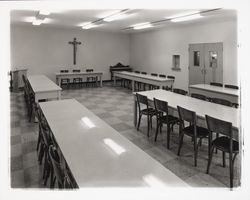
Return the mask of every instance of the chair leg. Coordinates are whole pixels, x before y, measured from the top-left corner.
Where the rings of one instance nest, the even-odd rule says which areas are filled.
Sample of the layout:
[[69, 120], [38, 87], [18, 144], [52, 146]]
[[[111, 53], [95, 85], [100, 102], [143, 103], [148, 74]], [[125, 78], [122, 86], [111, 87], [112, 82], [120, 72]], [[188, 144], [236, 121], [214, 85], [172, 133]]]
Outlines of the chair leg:
[[171, 127], [170, 129], [170, 124], [167, 124], [167, 149], [171, 148], [170, 147], [170, 131]]
[[156, 127], [155, 140], [154, 138], [155, 143], [157, 140], [158, 132], [158, 128], [160, 124], [159, 123], [158, 119], [157, 117]]
[[229, 163], [230, 177], [230, 188], [233, 188], [233, 162], [232, 153], [229, 153]]
[[149, 133], [150, 125], [150, 118], [148, 114], [147, 115], [147, 137], [149, 137]]
[[177, 154], [179, 157], [181, 149], [183, 142], [184, 133], [180, 133], [180, 137], [179, 142], [178, 152]]
[[196, 168], [197, 164], [197, 158], [198, 152], [198, 148], [199, 142], [197, 145], [197, 140], [195, 137], [194, 142], [194, 165]]
[[207, 168], [207, 172], [205, 173], [209, 174], [209, 171], [212, 159], [214, 149], [214, 145], [210, 150], [209, 148], [209, 156]]
[[142, 114], [139, 114], [139, 118], [137, 126], [137, 131], [139, 131], [140, 124], [141, 120]]
[[223, 167], [226, 167], [225, 158], [225, 152], [223, 150], [222, 155], [223, 163]]

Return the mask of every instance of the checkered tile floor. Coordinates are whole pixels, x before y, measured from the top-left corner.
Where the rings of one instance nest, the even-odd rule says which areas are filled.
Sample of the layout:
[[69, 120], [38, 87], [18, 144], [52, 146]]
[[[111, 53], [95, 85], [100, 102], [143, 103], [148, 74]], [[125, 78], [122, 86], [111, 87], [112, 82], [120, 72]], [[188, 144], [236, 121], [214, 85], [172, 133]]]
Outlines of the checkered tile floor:
[[[133, 125], [133, 97], [130, 91], [124, 88], [116, 87], [116, 88], [106, 85], [102, 88], [67, 89], [62, 91], [62, 99], [73, 98], [77, 100], [128, 139], [158, 161], [164, 166], [186, 182], [191, 186], [198, 187], [229, 187], [229, 173], [228, 162], [226, 168], [222, 168], [222, 156], [220, 152], [214, 155], [209, 175], [206, 174], [207, 156], [207, 146], [205, 140], [199, 150], [198, 157], [198, 167], [193, 167], [193, 147], [190, 138], [186, 137], [181, 152], [181, 156], [177, 156], [178, 140], [178, 127], [175, 127], [174, 132], [171, 137], [171, 148], [167, 151], [166, 144], [166, 127], [163, 127], [163, 133], [159, 134], [158, 141], [154, 143], [155, 124], [154, 120], [150, 138], [146, 136], [147, 131], [146, 118], [142, 118], [140, 131], [136, 131]], [[11, 184], [11, 188], [44, 188], [42, 181], [42, 168], [38, 165], [36, 147], [38, 131], [38, 125], [35, 123], [29, 123], [27, 118], [23, 92], [11, 93], [11, 131], [10, 135], [11, 139], [11, 164], [10, 168]], [[240, 161], [239, 155], [235, 162], [235, 172], [234, 186], [240, 186]]]

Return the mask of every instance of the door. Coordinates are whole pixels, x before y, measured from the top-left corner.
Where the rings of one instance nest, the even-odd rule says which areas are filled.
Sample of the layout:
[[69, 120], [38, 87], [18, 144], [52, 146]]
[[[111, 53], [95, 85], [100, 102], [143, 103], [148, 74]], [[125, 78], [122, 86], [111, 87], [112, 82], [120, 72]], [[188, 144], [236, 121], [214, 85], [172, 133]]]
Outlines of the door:
[[189, 85], [198, 84], [208, 84], [211, 82], [219, 82], [223, 83], [223, 43], [203, 43], [199, 44], [190, 44], [189, 47]]

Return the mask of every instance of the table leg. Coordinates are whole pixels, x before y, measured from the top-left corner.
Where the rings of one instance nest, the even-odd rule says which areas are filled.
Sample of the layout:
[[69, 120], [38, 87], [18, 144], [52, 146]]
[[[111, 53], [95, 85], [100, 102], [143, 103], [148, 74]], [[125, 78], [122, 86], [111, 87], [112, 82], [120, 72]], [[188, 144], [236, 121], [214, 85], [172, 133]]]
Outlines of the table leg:
[[132, 83], [132, 92], [136, 91], [135, 90], [135, 81], [133, 79], [131, 85]]
[[134, 94], [134, 124], [135, 128], [137, 124], [137, 104], [136, 97]]
[[100, 87], [102, 87], [102, 75], [100, 75]]
[[113, 80], [113, 85], [115, 88], [116, 84], [116, 76], [113, 76], [114, 82]]

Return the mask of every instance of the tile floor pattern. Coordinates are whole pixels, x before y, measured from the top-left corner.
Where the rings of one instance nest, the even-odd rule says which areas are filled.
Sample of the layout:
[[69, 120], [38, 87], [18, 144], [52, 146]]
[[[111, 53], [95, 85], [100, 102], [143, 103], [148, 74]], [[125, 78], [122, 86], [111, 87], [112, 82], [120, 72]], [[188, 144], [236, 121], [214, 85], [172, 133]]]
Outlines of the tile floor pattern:
[[[146, 119], [142, 118], [140, 131], [136, 131], [133, 125], [133, 96], [130, 90], [122, 88], [115, 88], [107, 85], [102, 88], [94, 88], [70, 89], [62, 91], [62, 99], [72, 98], [76, 99], [124, 136], [151, 156], [157, 160], [163, 165], [191, 186], [198, 187], [229, 187], [229, 175], [228, 162], [226, 168], [222, 168], [222, 157], [221, 153], [215, 154], [211, 166], [210, 175], [206, 175], [207, 155], [207, 146], [205, 140], [199, 150], [198, 157], [198, 167], [193, 167], [193, 155], [191, 139], [185, 136], [183, 147], [181, 151], [181, 156], [177, 156], [178, 138], [178, 127], [175, 127], [175, 132], [171, 137], [171, 146], [170, 150], [166, 150], [166, 127], [163, 127], [163, 133], [159, 134], [158, 141], [154, 142], [155, 123], [149, 139], [146, 135], [147, 130], [146, 125]], [[29, 123], [26, 114], [26, 110], [23, 93], [11, 93], [11, 164], [10, 168], [11, 184], [11, 188], [43, 188], [42, 179], [42, 168], [38, 165], [36, 147], [38, 131], [38, 125], [35, 123]], [[235, 174], [234, 185], [239, 187], [240, 181], [240, 160], [238, 156], [235, 162]]]

